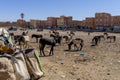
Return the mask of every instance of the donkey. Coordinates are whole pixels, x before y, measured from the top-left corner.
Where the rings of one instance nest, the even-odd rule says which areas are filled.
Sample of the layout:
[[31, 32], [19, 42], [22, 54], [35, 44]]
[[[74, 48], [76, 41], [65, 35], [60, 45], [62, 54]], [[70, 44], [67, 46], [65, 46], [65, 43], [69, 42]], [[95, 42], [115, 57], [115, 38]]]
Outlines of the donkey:
[[68, 45], [68, 50], [71, 50], [71, 46], [74, 45], [74, 49], [77, 48], [77, 50], [82, 50], [84, 43], [83, 39], [79, 38], [75, 38], [77, 39], [73, 39]]
[[54, 30], [51, 32], [56, 35], [60, 35], [58, 34], [60, 33]]
[[116, 40], [116, 36], [107, 36], [107, 41], [109, 38], [111, 43], [112, 41], [112, 39], [114, 43]]
[[94, 46], [98, 45], [98, 42], [100, 42], [100, 36], [97, 36], [93, 37], [92, 41], [92, 45], [90, 46]]
[[54, 54], [53, 50], [54, 52], [54, 47], [56, 44], [56, 42], [54, 38], [53, 39], [49, 39], [41, 37], [39, 41], [39, 42], [40, 55], [42, 55], [42, 52], [44, 56], [46, 56], [44, 52], [44, 49], [46, 45], [51, 45], [51, 50], [50, 48], [49, 56]]
[[76, 34], [72, 31], [70, 31], [70, 35], [74, 35]]
[[25, 36], [27, 37], [20, 35], [16, 35], [14, 36], [15, 44], [19, 43], [17, 44], [19, 45], [21, 49], [28, 47], [30, 46], [28, 44], [29, 40], [30, 39], [25, 39], [30, 37], [29, 36]]
[[105, 39], [104, 35], [99, 35], [98, 37], [100, 38], [100, 42], [102, 38], [104, 41]]
[[108, 33], [106, 32], [102, 33], [106, 36], [108, 36]]
[[56, 43], [61, 44], [62, 36], [58, 35], [50, 34], [50, 37], [53, 37], [55, 39]]
[[73, 36], [71, 35], [66, 36], [68, 35], [63, 36], [64, 40], [65, 38], [66, 43], [69, 43], [72, 39]]
[[43, 36], [40, 34], [41, 35], [36, 34], [32, 34], [31, 38], [36, 38], [36, 43], [38, 43], [38, 39]]

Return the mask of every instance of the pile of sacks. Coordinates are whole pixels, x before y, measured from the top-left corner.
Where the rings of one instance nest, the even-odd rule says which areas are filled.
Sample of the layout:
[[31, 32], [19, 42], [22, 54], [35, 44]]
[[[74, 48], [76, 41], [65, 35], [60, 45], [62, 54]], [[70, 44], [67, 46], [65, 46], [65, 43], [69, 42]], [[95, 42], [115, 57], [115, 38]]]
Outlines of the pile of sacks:
[[[13, 45], [9, 39], [6, 35], [8, 34], [7, 31], [6, 31], [2, 29], [0, 29], [0, 41], [2, 41], [5, 43], [4, 45], [2, 42], [0, 42], [0, 80], [37, 80], [41, 78], [44, 74], [41, 64], [39, 56], [39, 53], [34, 49], [30, 49], [22, 50], [18, 49], [15, 51], [11, 48], [13, 48]], [[6, 42], [3, 41], [8, 41], [7, 42], [7, 46], [6, 43]]]
[[13, 54], [9, 54], [5, 53], [0, 55], [0, 80], [31, 80], [29, 79], [33, 80], [37, 80], [43, 76], [44, 74], [40, 61], [38, 52], [36, 50], [32, 49], [28, 49], [23, 52], [21, 51], [22, 52], [17, 52]]

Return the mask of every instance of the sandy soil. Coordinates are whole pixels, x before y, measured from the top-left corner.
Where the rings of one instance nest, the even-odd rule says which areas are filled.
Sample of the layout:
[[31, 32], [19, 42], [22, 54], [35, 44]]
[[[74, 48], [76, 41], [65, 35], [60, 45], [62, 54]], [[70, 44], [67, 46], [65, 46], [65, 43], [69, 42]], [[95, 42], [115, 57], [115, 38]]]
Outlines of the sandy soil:
[[[40, 57], [44, 72], [45, 72], [45, 76], [40, 79], [43, 80], [120, 80], [120, 34], [110, 33], [108, 34], [117, 36], [117, 38], [116, 42], [114, 42], [110, 43], [109, 40], [101, 41], [101, 43], [97, 46], [91, 47], [91, 41], [94, 36], [104, 34], [101, 32], [95, 32], [90, 34], [90, 36], [89, 37], [87, 32], [80, 32], [76, 31], [75, 34], [74, 38], [79, 37], [83, 39], [84, 41], [84, 46], [82, 50], [83, 51], [65, 51], [68, 49], [67, 44], [64, 43], [64, 40], [61, 45], [57, 45], [55, 48], [54, 53], [56, 53], [52, 56]], [[34, 30], [35, 31], [29, 31], [29, 36], [34, 33], [38, 34], [42, 34], [46, 37], [50, 36], [49, 35], [49, 31], [47, 30], [42, 31], [44, 32], [38, 32]], [[31, 37], [30, 46], [38, 50], [39, 51], [38, 43], [35, 43], [35, 39], [32, 39]], [[50, 49], [49, 46], [45, 48], [45, 52], [47, 56]], [[62, 35], [64, 35], [68, 32], [63, 31], [60, 31], [61, 36]], [[16, 34], [20, 34], [23, 32], [19, 31], [15, 32]], [[83, 56], [79, 54], [84, 53], [84, 56]]]

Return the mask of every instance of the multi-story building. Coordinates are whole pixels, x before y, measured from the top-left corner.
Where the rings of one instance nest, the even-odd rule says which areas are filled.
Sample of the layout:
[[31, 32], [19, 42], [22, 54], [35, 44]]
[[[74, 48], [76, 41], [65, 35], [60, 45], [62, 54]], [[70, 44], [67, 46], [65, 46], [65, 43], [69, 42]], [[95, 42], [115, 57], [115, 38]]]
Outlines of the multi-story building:
[[59, 16], [61, 17], [57, 19], [57, 25], [60, 26], [68, 26], [68, 27], [72, 26], [72, 16], [64, 17], [66, 16]]
[[40, 27], [46, 27], [47, 25], [47, 21], [45, 20], [38, 20], [37, 22], [37, 26]]
[[107, 13], [96, 13], [95, 16], [95, 26], [98, 27], [111, 27], [111, 14]]
[[120, 16], [112, 16], [112, 26], [120, 26]]
[[90, 18], [86, 18], [85, 21], [85, 26], [90, 28], [95, 29], [95, 18], [91, 17]]
[[72, 26], [72, 16], [68, 16], [66, 19], [66, 25], [68, 26]]
[[0, 27], [7, 27], [12, 26], [11, 22], [7, 21], [9, 22], [0, 22]]
[[17, 25], [20, 26], [25, 27], [26, 25], [26, 21], [24, 20], [18, 19], [17, 21]]
[[36, 27], [46, 27], [47, 25], [47, 21], [45, 20], [30, 20], [30, 25]]
[[19, 19], [15, 22], [0, 22], [0, 26], [2, 27], [13, 26], [22, 26], [20, 27], [24, 26], [22, 27], [29, 25], [36, 27], [39, 27], [37, 26], [41, 27], [52, 26], [53, 28], [58, 26], [62, 27], [63, 26], [69, 27], [79, 26], [81, 27], [82, 25], [84, 29], [84, 27], [89, 27], [93, 29], [94, 29], [99, 27], [108, 28], [112, 26], [119, 27], [120, 25], [120, 16], [111, 16], [111, 14], [107, 13], [97, 13], [96, 12], [95, 17], [87, 17], [85, 20], [81, 21], [76, 20], [72, 20], [72, 16], [66, 16], [68, 17], [64, 16], [60, 16], [59, 18], [57, 17], [48, 17], [47, 20], [30, 20], [30, 22], [26, 22], [25, 20]]
[[75, 20], [73, 20], [71, 25], [74, 27], [79, 26], [81, 26], [81, 21]]
[[30, 25], [36, 27], [37, 27], [38, 23], [38, 20], [35, 20], [31, 19], [30, 21]]
[[85, 27], [86, 26], [85, 22], [87, 21], [83, 20], [81, 21], [80, 22], [80, 26], [84, 26]]
[[55, 17], [48, 17], [47, 20], [47, 25], [50, 26], [54, 26], [52, 27], [57, 26], [57, 19], [59, 18]]
[[16, 26], [17, 28], [17, 25], [18, 27], [17, 22], [13, 22], [12, 21], [11, 26]]

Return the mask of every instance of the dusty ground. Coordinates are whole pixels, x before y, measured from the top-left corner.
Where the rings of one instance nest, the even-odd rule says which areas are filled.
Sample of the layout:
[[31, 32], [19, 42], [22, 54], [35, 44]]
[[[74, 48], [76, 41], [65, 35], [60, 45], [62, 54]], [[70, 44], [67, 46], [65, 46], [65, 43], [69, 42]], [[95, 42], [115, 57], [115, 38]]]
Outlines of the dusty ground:
[[[109, 33], [109, 35], [116, 35], [117, 37], [117, 41], [113, 43], [114, 42], [110, 43], [110, 42], [106, 40], [101, 42], [98, 46], [93, 47], [89, 46], [91, 45], [91, 39], [92, 39], [94, 35], [99, 35], [104, 33], [98, 32], [91, 33], [90, 37], [86, 32], [75, 32], [75, 36], [73, 37], [79, 37], [83, 39], [84, 41], [84, 46], [82, 51], [76, 51], [78, 52], [72, 51], [73, 52], [68, 51], [64, 51], [68, 49], [66, 44], [59, 45], [55, 47], [55, 51], [53, 56], [41, 57], [40, 57], [45, 74], [45, 76], [40, 79], [43, 80], [120, 80], [120, 34]], [[47, 30], [42, 31], [44, 32], [29, 31], [29, 35], [34, 34], [32, 33], [43, 34], [46, 38], [49, 34], [49, 31]], [[31, 41], [30, 45], [38, 50], [39, 50], [38, 45], [38, 43], [35, 43], [35, 39], [31, 39]], [[44, 49], [47, 56], [50, 48], [48, 47]], [[63, 31], [62, 30], [61, 35], [65, 35], [67, 33]], [[14, 32], [17, 34], [21, 33], [21, 31], [16, 31], [18, 32]], [[82, 53], [86, 54], [83, 56], [79, 55]]]

